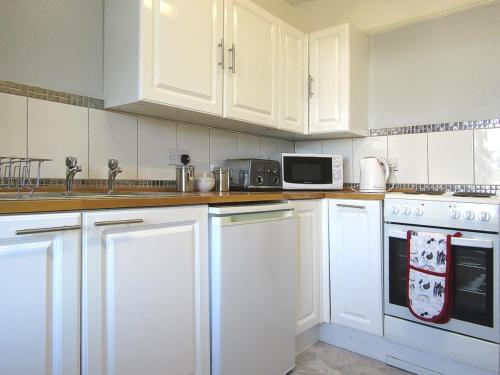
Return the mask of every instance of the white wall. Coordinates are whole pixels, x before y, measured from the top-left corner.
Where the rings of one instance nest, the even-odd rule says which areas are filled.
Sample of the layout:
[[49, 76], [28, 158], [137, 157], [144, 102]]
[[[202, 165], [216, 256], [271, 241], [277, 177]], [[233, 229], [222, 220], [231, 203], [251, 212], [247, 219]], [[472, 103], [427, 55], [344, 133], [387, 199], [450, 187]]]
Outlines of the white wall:
[[500, 28], [498, 22], [500, 18], [500, 3], [443, 18], [376, 35], [370, 36], [370, 107], [369, 116], [370, 128], [377, 128], [456, 121], [487, 119], [500, 117]]
[[103, 98], [103, 0], [0, 0], [0, 80], [5, 80], [88, 96]]
[[[300, 25], [303, 30], [308, 32], [320, 30], [324, 28], [348, 22], [353, 24], [364, 32], [375, 32], [408, 24], [439, 16], [444, 16], [465, 9], [491, 3], [498, 2], [497, 0], [392, 0], [317, 0], [299, 4], [294, 8], [300, 18]], [[266, 0], [272, 3], [274, 0]]]

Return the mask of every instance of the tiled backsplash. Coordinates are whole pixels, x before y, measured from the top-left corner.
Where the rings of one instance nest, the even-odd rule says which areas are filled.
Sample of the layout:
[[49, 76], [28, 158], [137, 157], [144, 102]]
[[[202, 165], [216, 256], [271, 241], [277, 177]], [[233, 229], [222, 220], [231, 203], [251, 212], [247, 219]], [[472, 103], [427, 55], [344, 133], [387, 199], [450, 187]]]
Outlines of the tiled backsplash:
[[294, 143], [289, 141], [192, 125], [105, 111], [86, 107], [16, 95], [0, 93], [0, 155], [12, 156], [46, 157], [54, 160], [44, 165], [42, 177], [54, 179], [64, 178], [65, 172], [64, 160], [66, 156], [76, 156], [83, 169], [76, 178], [93, 180], [107, 178], [107, 159], [112, 158], [118, 159], [124, 171], [117, 178], [124, 180], [175, 180], [175, 166], [168, 166], [168, 153], [171, 148], [188, 150], [197, 173], [200, 174], [222, 164], [226, 158], [243, 157], [261, 157], [266, 158], [277, 152], [294, 152]]
[[469, 130], [444, 131], [408, 134], [375, 136], [364, 138], [315, 141], [303, 141], [295, 143], [296, 152], [317, 153], [323, 152], [344, 155], [345, 183], [359, 183], [359, 160], [366, 156], [380, 156], [398, 164], [394, 182], [399, 184], [466, 185], [500, 185], [500, 128], [494, 126], [490, 128], [476, 128]]

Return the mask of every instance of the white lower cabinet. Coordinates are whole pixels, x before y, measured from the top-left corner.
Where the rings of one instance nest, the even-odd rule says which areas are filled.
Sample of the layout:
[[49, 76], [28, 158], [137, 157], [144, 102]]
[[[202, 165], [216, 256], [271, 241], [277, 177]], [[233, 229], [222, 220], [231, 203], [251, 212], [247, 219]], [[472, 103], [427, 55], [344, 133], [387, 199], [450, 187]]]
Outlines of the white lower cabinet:
[[304, 200], [302, 201], [291, 201], [297, 217], [297, 227], [298, 242], [296, 293], [296, 334], [298, 335], [320, 323], [321, 319], [322, 259], [322, 233], [323, 229], [321, 217], [321, 200]]
[[59, 214], [15, 215], [0, 216], [0, 374], [4, 375], [80, 375], [80, 322], [79, 318], [80, 298], [80, 212]]
[[82, 375], [132, 375], [141, 374], [210, 375], [209, 291], [208, 214], [206, 206], [97, 211], [83, 213], [82, 280]]
[[340, 200], [332, 199], [329, 204], [330, 248], [330, 258], [331, 306], [332, 322], [381, 336], [383, 335], [382, 290], [383, 277], [382, 272], [382, 201]]

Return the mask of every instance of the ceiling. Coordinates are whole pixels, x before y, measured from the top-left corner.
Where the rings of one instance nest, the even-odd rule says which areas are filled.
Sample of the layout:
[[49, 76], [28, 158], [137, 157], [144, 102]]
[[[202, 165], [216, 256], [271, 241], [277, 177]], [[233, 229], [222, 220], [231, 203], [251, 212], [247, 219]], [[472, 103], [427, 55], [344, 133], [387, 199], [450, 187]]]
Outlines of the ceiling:
[[308, 32], [347, 22], [351, 23], [363, 31], [369, 33], [381, 32], [419, 22], [425, 21], [478, 7], [500, 2], [499, 0], [286, 0], [289, 4], [293, 5], [293, 9], [296, 13], [302, 29]]

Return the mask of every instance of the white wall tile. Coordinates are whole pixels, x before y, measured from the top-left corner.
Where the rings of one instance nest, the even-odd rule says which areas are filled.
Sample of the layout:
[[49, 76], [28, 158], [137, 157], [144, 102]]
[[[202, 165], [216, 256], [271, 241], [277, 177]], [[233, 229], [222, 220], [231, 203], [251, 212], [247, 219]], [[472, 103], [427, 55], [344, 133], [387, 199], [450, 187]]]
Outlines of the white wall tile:
[[237, 133], [237, 152], [238, 158], [261, 158], [261, 147], [260, 138], [261, 137], [242, 133]]
[[473, 130], [466, 130], [464, 131], [457, 131], [437, 133], [428, 133], [428, 149], [429, 181], [430, 184], [474, 184], [473, 163]]
[[381, 136], [379, 137], [357, 138], [353, 139], [353, 177], [354, 183], [359, 183], [360, 171], [359, 163], [361, 158], [372, 156], [378, 157], [387, 158], [387, 136]]
[[27, 98], [19, 96], [3, 94], [0, 93], [0, 156], [19, 156], [23, 157], [27, 155]]
[[278, 151], [278, 140], [274, 138], [265, 137], [261, 137], [261, 158], [266, 159], [270, 159], [276, 155]]
[[479, 129], [474, 131], [474, 152], [475, 184], [500, 184], [500, 129]]
[[352, 153], [353, 143], [352, 137], [347, 139], [339, 139], [323, 140], [322, 149], [324, 153], [338, 155], [342, 155], [343, 159], [344, 183], [354, 183], [353, 174], [353, 157]]
[[188, 151], [191, 158], [191, 164], [195, 166], [195, 175], [199, 176], [210, 170], [209, 163], [209, 128], [194, 126], [183, 124], [178, 124], [177, 129], [177, 145], [179, 149], [186, 150]]
[[210, 170], [213, 170], [214, 167], [223, 166], [226, 159], [233, 159], [237, 157], [237, 133], [214, 129], [210, 129]]
[[295, 142], [295, 152], [298, 153], [317, 154], [321, 154], [322, 152], [322, 141], [320, 140], [316, 140], [312, 141], [299, 141]]
[[398, 170], [395, 173], [396, 178], [394, 182], [399, 183], [409, 183], [428, 184], [427, 161], [427, 134], [424, 133], [420, 134], [396, 135], [388, 137], [388, 159], [397, 159]]
[[50, 162], [44, 163], [42, 167], [42, 177], [53, 178], [65, 178], [65, 156], [73, 156], [78, 158], [78, 163], [82, 168], [82, 172], [78, 173], [75, 178], [88, 178], [89, 174], [88, 161], [88, 109], [81, 107], [34, 99], [29, 98], [28, 103], [28, 157], [44, 157], [54, 159]]
[[169, 164], [169, 149], [177, 149], [177, 127], [175, 123], [166, 121], [149, 118], [139, 117], [138, 122], [138, 179], [169, 180], [175, 180], [175, 166]]
[[99, 110], [90, 109], [89, 116], [89, 166], [90, 178], [106, 179], [108, 171], [108, 159], [113, 158], [118, 160], [123, 171], [117, 177], [117, 179], [137, 179], [137, 117], [116, 113]]
[[279, 139], [277, 140], [278, 144], [278, 153], [294, 153], [295, 151], [295, 143], [291, 141]]

